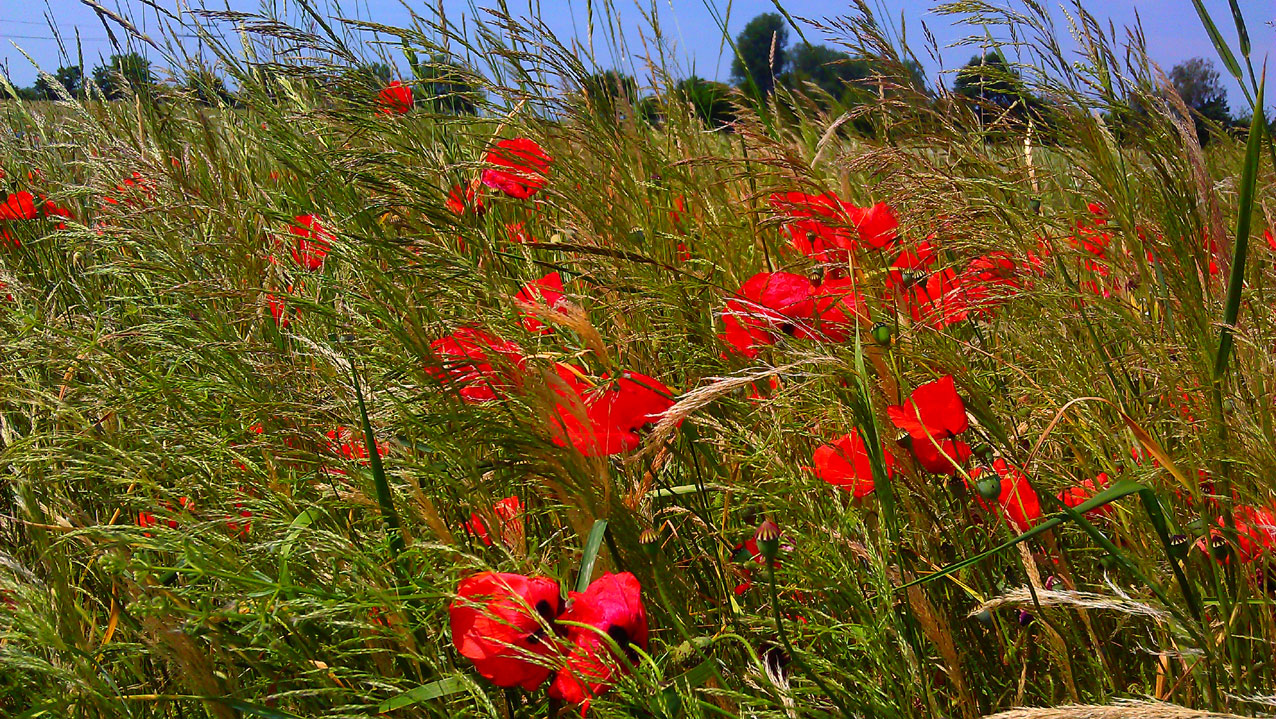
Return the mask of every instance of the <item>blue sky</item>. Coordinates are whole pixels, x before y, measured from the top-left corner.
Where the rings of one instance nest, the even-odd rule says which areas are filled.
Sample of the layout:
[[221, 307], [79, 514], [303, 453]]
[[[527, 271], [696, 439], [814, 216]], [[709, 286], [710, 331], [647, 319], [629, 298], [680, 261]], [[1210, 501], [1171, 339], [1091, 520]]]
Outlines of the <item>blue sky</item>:
[[[655, 6], [665, 38], [682, 72], [726, 80], [730, 70], [730, 49], [723, 47], [716, 17], [726, 20], [727, 30], [734, 36], [755, 14], [774, 10], [773, 0], [732, 0], [727, 17], [728, 0], [593, 0], [596, 28], [603, 26], [600, 7], [614, 12], [629, 44], [628, 54], [609, 47], [608, 35], [598, 28], [593, 35], [595, 56], [601, 66], [628, 66], [643, 49], [640, 32], [650, 39], [651, 29], [644, 17]], [[51, 18], [73, 59], [77, 30], [87, 65], [92, 66], [112, 50], [98, 15], [78, 0], [0, 0], [0, 65], [17, 85], [30, 85], [37, 73], [23, 51], [49, 72], [64, 63], [50, 27]], [[1153, 59], [1166, 69], [1186, 58], [1198, 56], [1218, 60], [1189, 0], [1082, 0], [1088, 11], [1120, 28], [1141, 19]], [[972, 48], [945, 48], [973, 31], [931, 11], [939, 0], [868, 0], [882, 18], [889, 16], [897, 30], [902, 27], [922, 62], [932, 85], [943, 70], [958, 67], [973, 55]], [[588, 47], [587, 0], [506, 0], [515, 15], [537, 16], [561, 39], [574, 37]], [[333, 15], [366, 19], [388, 25], [409, 25], [409, 8], [428, 15], [440, 0], [392, 0], [315, 0]], [[1271, 0], [1239, 0], [1247, 19], [1257, 65], [1276, 48], [1276, 3]], [[798, 17], [818, 19], [848, 14], [849, 0], [781, 0], [786, 10]], [[155, 27], [156, 11], [137, 0], [100, 0], [102, 5], [132, 19], [143, 29]], [[288, 11], [286, 0], [205, 0], [209, 7], [251, 11], [274, 6], [296, 22], [296, 10]], [[451, 23], [471, 22], [476, 8], [494, 6], [497, 0], [442, 0], [442, 7]], [[1235, 32], [1226, 0], [1205, 0], [1225, 36], [1235, 44]], [[922, 23], [933, 33], [941, 47], [938, 63], [921, 48]], [[1066, 33], [1067, 23], [1060, 0], [1050, 1], [1060, 33]], [[1233, 110], [1244, 104], [1239, 91], [1225, 74]], [[156, 0], [156, 4], [176, 11], [179, 0]], [[824, 40], [818, 30], [807, 29], [808, 40]], [[182, 7], [197, 6], [198, 0], [183, 0]], [[162, 60], [151, 51], [152, 61]]]

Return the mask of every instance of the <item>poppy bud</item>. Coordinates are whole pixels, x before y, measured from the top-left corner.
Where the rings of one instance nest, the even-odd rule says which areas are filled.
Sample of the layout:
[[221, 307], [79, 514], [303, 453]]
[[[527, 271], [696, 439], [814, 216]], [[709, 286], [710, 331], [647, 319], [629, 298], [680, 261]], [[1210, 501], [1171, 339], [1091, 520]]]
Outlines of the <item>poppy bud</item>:
[[754, 537], [760, 553], [770, 562], [774, 562], [779, 550], [780, 529], [777, 524], [770, 519], [766, 519], [758, 526]]
[[1227, 560], [1230, 550], [1227, 540], [1222, 535], [1213, 535], [1210, 540], [1210, 548], [1212, 556], [1218, 561], [1222, 562]]
[[1188, 549], [1190, 545], [1188, 536], [1184, 534], [1175, 534], [1170, 538], [1169, 549], [1171, 556], [1175, 559], [1181, 559], [1186, 556]]
[[640, 534], [638, 539], [639, 543], [649, 556], [653, 559], [658, 555], [660, 548], [658, 532], [651, 528], [644, 528]]
[[1035, 214], [1040, 214], [1041, 206], [1042, 202], [1038, 199], [1034, 199], [1030, 201], [1029, 207], [1031, 211]]
[[871, 332], [874, 341], [878, 344], [884, 346], [890, 346], [892, 337], [892, 331], [890, 327], [883, 323], [878, 323], [872, 327]]
[[979, 443], [972, 448], [972, 452], [983, 460], [986, 461], [991, 461], [994, 453], [992, 447], [986, 443]]
[[993, 501], [999, 499], [1001, 492], [1001, 480], [999, 476], [990, 473], [991, 475], [981, 479], [976, 483], [976, 491], [980, 497], [988, 501]]
[[983, 609], [974, 615], [974, 618], [979, 622], [987, 626], [992, 626], [993, 621], [991, 612], [987, 609]]
[[1018, 614], [1018, 621], [1021, 626], [1026, 627], [1032, 624], [1035, 620], [1032, 614], [1022, 610], [1020, 610]]

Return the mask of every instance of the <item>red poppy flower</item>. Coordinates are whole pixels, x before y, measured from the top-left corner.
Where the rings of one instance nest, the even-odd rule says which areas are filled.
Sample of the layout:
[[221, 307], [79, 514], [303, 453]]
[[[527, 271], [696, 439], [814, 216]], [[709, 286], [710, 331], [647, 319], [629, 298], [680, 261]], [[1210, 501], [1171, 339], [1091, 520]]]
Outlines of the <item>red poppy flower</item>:
[[[1234, 508], [1233, 519], [1236, 530], [1235, 545], [1238, 558], [1242, 563], [1252, 563], [1259, 560], [1276, 548], [1276, 510], [1269, 507], [1260, 508], [1247, 505], [1239, 505]], [[1217, 517], [1218, 528], [1210, 532], [1210, 542], [1222, 543], [1227, 535], [1222, 529], [1227, 525], [1223, 517]], [[1202, 551], [1209, 551], [1206, 538], [1202, 538], [1197, 545]], [[1216, 554], [1217, 560], [1225, 565], [1229, 560], [1228, 554]]]
[[[565, 300], [564, 287], [559, 272], [552, 272], [523, 286], [516, 296], [516, 300], [520, 303], [528, 305], [545, 305], [551, 308], [556, 308]], [[530, 332], [540, 334], [548, 334], [553, 331], [534, 317], [531, 313], [521, 312], [523, 326]]]
[[869, 323], [868, 310], [862, 295], [854, 289], [857, 281], [852, 278], [842, 278], [827, 281], [809, 291], [813, 306], [813, 331], [808, 331], [800, 326], [795, 331], [795, 336], [801, 338], [811, 338], [822, 341], [835, 342], [846, 342], [853, 334], [856, 323]]
[[672, 224], [680, 230], [682, 219], [687, 212], [686, 205], [686, 201], [684, 196], [680, 194], [675, 197], [673, 201], [673, 206], [669, 213], [669, 217]]
[[720, 337], [749, 358], [757, 355], [757, 347], [774, 343], [773, 332], [795, 333], [796, 324], [811, 318], [815, 305], [811, 298], [811, 283], [806, 277], [787, 272], [757, 273], [744, 283], [732, 299], [728, 300], [723, 315], [724, 331]]
[[940, 379], [918, 386], [903, 405], [887, 407], [888, 416], [897, 427], [907, 432], [915, 440], [946, 439], [966, 431], [969, 426], [963, 402], [956, 392], [954, 380], [950, 374]]
[[[1038, 497], [1029, 484], [1025, 475], [1017, 468], [1007, 463], [1004, 458], [997, 458], [993, 464], [993, 469], [1000, 479], [1000, 494], [997, 500], [997, 512], [1019, 532], [1025, 532], [1034, 525], [1043, 515]], [[977, 467], [971, 474], [971, 483], [977, 483], [980, 477], [988, 472], [987, 467]], [[985, 509], [989, 509], [988, 503], [976, 494], [976, 499]]]
[[532, 238], [526, 227], [525, 222], [511, 222], [505, 224], [507, 240], [511, 243], [516, 244], [527, 244], [532, 242]]
[[[507, 547], [511, 548], [521, 542], [524, 532], [524, 527], [521, 518], [523, 508], [517, 496], [510, 496], [495, 503], [493, 511], [499, 521], [501, 542]], [[476, 512], [471, 514], [470, 520], [465, 523], [465, 529], [479, 539], [486, 546], [492, 546], [492, 540], [481, 516]]]
[[943, 328], [969, 319], [972, 306], [976, 306], [987, 294], [985, 287], [965, 285], [954, 269], [947, 268], [929, 275], [922, 281], [918, 281], [905, 288], [904, 298], [910, 315], [915, 322], [923, 322], [937, 329]]
[[[41, 212], [45, 218], [53, 218], [74, 219], [73, 213], [67, 208], [60, 205], [53, 201], [42, 197], [44, 201], [41, 208]], [[61, 230], [65, 230], [66, 226], [64, 222], [58, 221], [55, 225], [56, 229]]]
[[458, 393], [463, 400], [470, 403], [488, 402], [497, 398], [498, 391], [510, 385], [509, 373], [503, 368], [493, 367], [492, 360], [498, 357], [515, 368], [521, 368], [525, 362], [521, 347], [515, 343], [501, 340], [475, 328], [461, 327], [452, 334], [433, 341], [429, 347], [440, 359], [440, 365], [427, 368], [427, 372], [441, 381], [450, 383], [459, 387]]
[[[813, 462], [816, 476], [830, 484], [852, 493], [856, 500], [863, 497], [875, 490], [870, 458], [865, 443], [857, 429], [832, 443], [820, 446], [814, 451]], [[893, 476], [895, 463], [894, 458], [883, 448], [885, 458], [887, 477]]]
[[903, 250], [891, 264], [887, 274], [887, 287], [892, 290], [901, 291], [919, 280], [924, 281], [929, 268], [935, 264], [938, 256], [938, 246], [927, 240], [918, 244], [915, 248]]
[[[327, 441], [327, 451], [331, 454], [362, 465], [368, 465], [369, 454], [363, 439], [363, 433], [359, 430], [342, 426], [339, 426], [325, 434]], [[384, 443], [377, 443], [377, 451], [380, 456], [386, 456], [388, 448]], [[328, 471], [338, 474], [344, 474], [342, 470], [331, 469]]]
[[658, 380], [640, 373], [627, 371], [619, 378], [603, 386], [591, 388], [581, 378], [577, 371], [566, 365], [558, 364], [555, 369], [566, 390], [556, 390], [562, 401], [555, 406], [556, 444], [564, 447], [568, 441], [585, 456], [607, 456], [635, 449], [642, 442], [636, 431], [647, 425], [657, 422], [665, 411], [673, 405], [673, 391]]
[[885, 202], [878, 202], [872, 206], [861, 210], [858, 217], [857, 228], [861, 240], [866, 244], [877, 249], [883, 249], [893, 244], [898, 234], [898, 221], [893, 212]]
[[295, 216], [295, 224], [290, 225], [289, 232], [294, 237], [290, 253], [299, 266], [311, 271], [318, 270], [322, 265], [336, 237], [325, 228], [320, 218], [312, 214]]
[[676, 246], [676, 252], [677, 258], [680, 263], [684, 263], [690, 260], [692, 256], [690, 251], [686, 244], [680, 241]]
[[7, 292], [8, 284], [0, 280], [0, 296], [2, 296], [6, 302], [14, 302], [14, 297], [11, 293]]
[[378, 102], [378, 113], [390, 115], [407, 113], [414, 107], [412, 87], [395, 80], [380, 91], [377, 98]]
[[[558, 619], [567, 626], [566, 641], [572, 646], [564, 668], [557, 673], [549, 689], [550, 697], [569, 703], [587, 705], [590, 699], [603, 693], [611, 687], [618, 673], [624, 673], [638, 660], [631, 647], [648, 648], [648, 622], [638, 580], [631, 573], [608, 573], [591, 583], [584, 593], [571, 593], [568, 608]], [[615, 643], [623, 656], [615, 656], [610, 643]]]
[[479, 674], [500, 687], [520, 686], [529, 691], [535, 690], [550, 674], [548, 663], [555, 653], [551, 624], [561, 611], [562, 605], [558, 584], [547, 577], [528, 577], [516, 574], [485, 572], [462, 579], [457, 590], [458, 598], [448, 607], [453, 644], [458, 652], [472, 662]]
[[[1064, 490], [1058, 496], [1059, 501], [1069, 507], [1075, 508], [1089, 500], [1098, 492], [1107, 487], [1109, 483], [1109, 477], [1106, 472], [1101, 472], [1093, 479], [1086, 479], [1079, 484]], [[1107, 516], [1114, 512], [1111, 503], [1091, 510], [1087, 514]]]
[[4, 203], [0, 203], [0, 221], [17, 220], [30, 220], [37, 218], [37, 212], [34, 195], [24, 190], [8, 195]]
[[296, 310], [288, 307], [285, 298], [294, 292], [294, 285], [287, 285], [286, 292], [277, 297], [274, 293], [267, 293], [266, 297], [268, 303], [268, 307], [272, 318], [278, 327], [285, 329], [290, 325], [291, 321], [290, 315], [296, 315]]
[[[137, 208], [145, 205], [144, 200], [154, 200], [156, 196], [155, 184], [143, 177], [139, 172], [133, 172], [130, 178], [126, 178], [121, 184], [116, 186], [116, 190], [125, 195], [125, 204]], [[104, 203], [114, 205], [119, 204], [118, 200], [110, 196], [103, 196]]]
[[[1112, 238], [1110, 233], [1104, 231], [1103, 228], [1106, 224], [1106, 211], [1094, 212], [1096, 205], [1091, 204], [1091, 211], [1094, 216], [1093, 221], [1079, 220], [1075, 221], [1075, 232], [1071, 240], [1072, 244], [1099, 258], [1105, 257], [1107, 248]], [[1101, 205], [1096, 206], [1101, 209]]]
[[486, 153], [486, 162], [490, 167], [482, 173], [483, 184], [517, 199], [527, 199], [546, 184], [552, 160], [535, 141], [529, 138], [504, 139]]
[[972, 453], [970, 447], [963, 441], [956, 439], [943, 439], [927, 437], [912, 440], [911, 447], [914, 456], [920, 466], [927, 471], [936, 474], [951, 476], [958, 474], [960, 467], [965, 465]]
[[482, 215], [486, 210], [482, 197], [477, 188], [478, 182], [471, 182], [464, 185], [454, 185], [449, 193], [446, 205], [447, 209], [457, 216], [464, 215], [467, 211], [472, 212], [476, 215]]
[[860, 217], [860, 210], [852, 204], [843, 201], [832, 193], [813, 195], [799, 192], [773, 193], [770, 198], [770, 205], [791, 220], [784, 225], [794, 247], [805, 256], [825, 262], [844, 261], [850, 251], [855, 249], [857, 234], [855, 228]]
[[1276, 235], [1273, 235], [1271, 229], [1266, 229], [1264, 232], [1264, 236], [1270, 248], [1274, 251], [1276, 251]]

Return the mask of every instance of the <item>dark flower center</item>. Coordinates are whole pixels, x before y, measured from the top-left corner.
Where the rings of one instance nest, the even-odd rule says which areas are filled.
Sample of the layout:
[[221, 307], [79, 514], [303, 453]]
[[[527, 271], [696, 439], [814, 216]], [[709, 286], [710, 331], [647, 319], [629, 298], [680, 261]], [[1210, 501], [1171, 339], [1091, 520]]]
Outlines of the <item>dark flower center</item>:
[[558, 631], [555, 621], [560, 611], [559, 603], [552, 604], [548, 601], [543, 599], [534, 604], [534, 609], [542, 621], [540, 626], [533, 632], [527, 636], [526, 640], [529, 645], [536, 645], [541, 641], [541, 637], [546, 633], [546, 627], [553, 627]]
[[628, 631], [625, 627], [613, 624], [607, 630], [608, 635], [624, 652], [626, 656], [632, 663], [636, 663], [638, 659], [636, 652], [632, 649], [632, 640]]

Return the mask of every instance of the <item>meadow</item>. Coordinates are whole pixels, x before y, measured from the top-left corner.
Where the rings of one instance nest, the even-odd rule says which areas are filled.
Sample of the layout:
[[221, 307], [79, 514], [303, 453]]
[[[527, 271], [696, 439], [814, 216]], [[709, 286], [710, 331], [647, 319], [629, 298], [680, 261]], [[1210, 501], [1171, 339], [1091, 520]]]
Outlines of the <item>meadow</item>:
[[[1001, 48], [1048, 112], [982, 105], [916, 83], [900, 39], [881, 29], [865, 3], [820, 26], [831, 42], [874, 62], [873, 101], [848, 107], [816, 92], [734, 93], [721, 123], [677, 91], [671, 63], [648, 45], [649, 101], [588, 89], [597, 67], [534, 23], [495, 11], [464, 32], [436, 17], [381, 32], [385, 45], [351, 43], [353, 21], [315, 15], [304, 24], [223, 12], [182, 17], [185, 33], [235, 22], [250, 48], [204, 37], [235, 97], [208, 105], [181, 88], [158, 86], [111, 101], [92, 96], [0, 105], [0, 715], [8, 717], [824, 717], [1214, 717], [1276, 714], [1276, 405], [1274, 154], [1247, 45], [1218, 48], [1259, 111], [1248, 129], [1211, 132], [1203, 148], [1185, 106], [1148, 59], [1141, 35], [1104, 27], [1077, 5], [1065, 29], [1029, 1], [1008, 10], [966, 1], [948, 5], [982, 53], [989, 23], [1016, 40]], [[417, 69], [387, 87], [345, 69], [375, 52], [405, 55]], [[425, 94], [441, 86], [424, 67], [482, 89], [473, 116]], [[481, 73], [439, 58], [483, 58]], [[183, 49], [156, 36], [175, 64]]]

